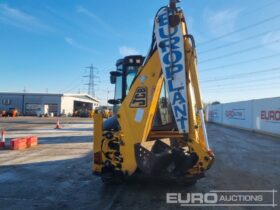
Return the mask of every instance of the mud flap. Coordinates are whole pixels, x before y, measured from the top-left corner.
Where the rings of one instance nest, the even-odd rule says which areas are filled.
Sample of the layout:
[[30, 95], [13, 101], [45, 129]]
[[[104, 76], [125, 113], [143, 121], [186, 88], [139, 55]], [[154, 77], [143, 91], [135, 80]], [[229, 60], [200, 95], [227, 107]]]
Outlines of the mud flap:
[[163, 142], [159, 140], [156, 140], [150, 151], [139, 143], [135, 144], [135, 148], [136, 162], [139, 169], [146, 174], [153, 176], [162, 176], [164, 177], [169, 176], [174, 177], [181, 176], [185, 176], [188, 170], [192, 168], [198, 160], [197, 154], [193, 153], [190, 154], [185, 152], [182, 148], [173, 148]]

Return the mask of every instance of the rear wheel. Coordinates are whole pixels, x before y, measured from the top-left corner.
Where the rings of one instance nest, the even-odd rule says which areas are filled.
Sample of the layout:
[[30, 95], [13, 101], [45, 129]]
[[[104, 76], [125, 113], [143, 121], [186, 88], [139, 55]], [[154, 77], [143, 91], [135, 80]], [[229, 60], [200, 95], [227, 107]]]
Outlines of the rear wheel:
[[121, 171], [117, 171], [112, 168], [109, 169], [103, 168], [101, 175], [101, 180], [102, 178], [103, 183], [108, 184], [119, 184], [123, 182], [124, 178], [124, 176]]

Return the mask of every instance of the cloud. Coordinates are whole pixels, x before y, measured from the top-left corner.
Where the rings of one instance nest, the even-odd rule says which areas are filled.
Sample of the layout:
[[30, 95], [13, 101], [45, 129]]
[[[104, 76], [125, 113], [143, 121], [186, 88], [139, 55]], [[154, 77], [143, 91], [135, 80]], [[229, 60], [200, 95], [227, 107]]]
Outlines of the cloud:
[[60, 11], [58, 11], [49, 6], [45, 6], [45, 8], [50, 14], [63, 20], [64, 21], [65, 21], [69, 23], [73, 23], [73, 19], [67, 16]]
[[153, 28], [154, 24], [154, 18], [149, 18], [148, 21], [149, 26], [152, 26]]
[[[263, 37], [262, 42], [263, 44], [267, 46], [267, 48], [278, 51], [280, 50], [280, 30], [278, 30], [268, 33]], [[271, 43], [272, 42], [274, 43]]]
[[130, 55], [139, 55], [139, 53], [136, 49], [129, 47], [125, 46], [121, 46], [119, 49], [119, 52], [122, 57], [123, 57]]
[[207, 9], [206, 9], [204, 13], [204, 18], [206, 22], [208, 28], [211, 33], [216, 37], [218, 37], [231, 32], [235, 30], [238, 17], [241, 11], [241, 9], [227, 9], [219, 11], [214, 11]]
[[81, 50], [86, 51], [91, 53], [100, 54], [100, 53], [94, 50], [93, 49], [83, 45], [77, 42], [73, 39], [69, 37], [66, 37], [64, 38], [65, 42], [74, 47]]
[[119, 36], [121, 35], [117, 33], [113, 27], [112, 27], [101, 18], [99, 17], [91, 11], [90, 11], [82, 6], [77, 6], [77, 12], [86, 16], [92, 19], [107, 32], [109, 33], [113, 33], [115, 36]]
[[35, 32], [36, 31], [47, 31], [52, 29], [37, 18], [22, 11], [18, 9], [10, 7], [9, 5], [5, 4], [0, 4], [0, 22], [17, 27], [31, 31]]

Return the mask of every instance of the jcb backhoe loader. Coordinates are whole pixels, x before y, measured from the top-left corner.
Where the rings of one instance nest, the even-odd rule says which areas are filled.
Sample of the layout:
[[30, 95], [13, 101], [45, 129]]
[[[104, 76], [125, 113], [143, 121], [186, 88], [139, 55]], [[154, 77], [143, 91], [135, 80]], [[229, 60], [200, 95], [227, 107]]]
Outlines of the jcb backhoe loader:
[[187, 26], [182, 9], [176, 6], [177, 0], [170, 0], [170, 5], [160, 8], [155, 17], [152, 41], [149, 53], [145, 58], [141, 56], [129, 56], [117, 61], [117, 70], [111, 73], [111, 83], [115, 84], [115, 98], [108, 101], [114, 105], [115, 116], [104, 121], [99, 113], [94, 115], [94, 146], [93, 173], [101, 176], [105, 181], [127, 177], [139, 172], [146, 175], [174, 179], [196, 180], [203, 177], [205, 171], [209, 169], [214, 159], [214, 155], [209, 147], [204, 119], [203, 107], [201, 98], [197, 72], [197, 61], [194, 38], [188, 33]]

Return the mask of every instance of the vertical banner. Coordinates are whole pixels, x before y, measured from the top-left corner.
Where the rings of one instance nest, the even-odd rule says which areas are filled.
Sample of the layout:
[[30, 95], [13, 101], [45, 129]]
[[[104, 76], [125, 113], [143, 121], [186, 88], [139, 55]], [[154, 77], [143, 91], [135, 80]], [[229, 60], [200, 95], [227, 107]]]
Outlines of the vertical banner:
[[163, 8], [158, 14], [156, 18], [155, 27], [154, 33], [155, 33], [157, 45], [161, 63], [162, 68], [165, 79], [165, 83], [169, 94], [169, 97], [173, 112], [179, 132], [182, 133], [189, 133], [188, 115], [187, 86], [186, 79], [185, 62], [184, 45], [184, 41], [181, 22], [177, 25], [173, 27], [170, 26], [169, 21], [169, 16], [167, 8]]

